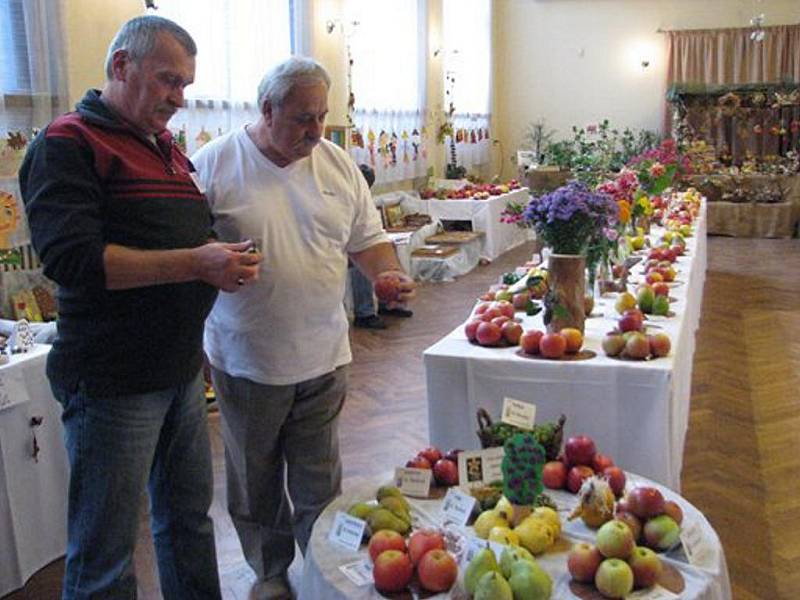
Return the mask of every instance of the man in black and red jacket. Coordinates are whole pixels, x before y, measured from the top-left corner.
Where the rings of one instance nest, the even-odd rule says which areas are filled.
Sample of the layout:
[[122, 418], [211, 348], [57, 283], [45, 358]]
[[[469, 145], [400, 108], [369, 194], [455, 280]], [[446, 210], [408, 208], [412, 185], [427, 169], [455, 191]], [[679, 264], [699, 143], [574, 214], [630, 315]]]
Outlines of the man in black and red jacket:
[[220, 598], [212, 524], [208, 515], [212, 494], [212, 476], [201, 371], [203, 323], [220, 289], [231, 293], [257, 277], [260, 255], [246, 252], [250, 243], [224, 244], [211, 241], [211, 216], [188, 159], [178, 150], [165, 126], [183, 102], [183, 91], [194, 79], [196, 46], [187, 32], [169, 20], [146, 15], [127, 22], [112, 42], [106, 61], [107, 81], [102, 91], [90, 90], [73, 112], [56, 119], [35, 138], [19, 174], [34, 246], [43, 262], [45, 274], [59, 284], [58, 334], [48, 358], [47, 371], [54, 394], [62, 405], [66, 445], [71, 468], [68, 519], [68, 543], [63, 598], [135, 598], [136, 589], [132, 557], [136, 541], [140, 497], [146, 485], [151, 499], [152, 526], [162, 590], [165, 599]]

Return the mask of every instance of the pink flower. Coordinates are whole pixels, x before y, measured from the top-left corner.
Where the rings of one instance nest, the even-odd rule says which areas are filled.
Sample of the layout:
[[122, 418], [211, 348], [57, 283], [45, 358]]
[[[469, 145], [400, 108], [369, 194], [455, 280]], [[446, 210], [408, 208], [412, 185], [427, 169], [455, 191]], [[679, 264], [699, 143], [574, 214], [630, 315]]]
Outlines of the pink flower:
[[619, 234], [617, 230], [613, 228], [605, 228], [604, 227], [603, 232], [607, 240], [611, 241], [615, 241], [618, 237]]
[[648, 172], [651, 177], [656, 178], [661, 177], [665, 172], [665, 168], [660, 162], [656, 162], [649, 167]]

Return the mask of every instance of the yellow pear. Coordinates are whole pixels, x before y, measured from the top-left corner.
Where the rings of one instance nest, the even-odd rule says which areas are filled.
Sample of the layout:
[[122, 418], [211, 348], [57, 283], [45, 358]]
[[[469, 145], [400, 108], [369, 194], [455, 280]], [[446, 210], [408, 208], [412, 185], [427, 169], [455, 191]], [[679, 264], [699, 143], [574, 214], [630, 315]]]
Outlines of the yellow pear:
[[476, 536], [482, 539], [487, 539], [492, 528], [496, 526], [503, 526], [508, 527], [509, 525], [508, 521], [499, 513], [494, 510], [489, 510], [481, 513], [476, 520], [473, 526], [474, 531]]
[[561, 521], [557, 511], [550, 507], [542, 506], [535, 508], [532, 514], [532, 517], [541, 519], [548, 523], [553, 529], [555, 538], [558, 538], [561, 534]]
[[494, 542], [509, 546], [519, 546], [520, 542], [519, 537], [510, 527], [504, 526], [493, 526], [488, 535], [488, 540]]
[[534, 517], [531, 515], [522, 521], [513, 531], [517, 534], [521, 545], [535, 555], [543, 553], [547, 549], [554, 543], [555, 537], [553, 529], [551, 525], [542, 519]]
[[511, 520], [513, 513], [513, 507], [511, 503], [505, 496], [501, 496], [494, 509], [497, 513], [501, 513], [505, 515], [506, 520]]

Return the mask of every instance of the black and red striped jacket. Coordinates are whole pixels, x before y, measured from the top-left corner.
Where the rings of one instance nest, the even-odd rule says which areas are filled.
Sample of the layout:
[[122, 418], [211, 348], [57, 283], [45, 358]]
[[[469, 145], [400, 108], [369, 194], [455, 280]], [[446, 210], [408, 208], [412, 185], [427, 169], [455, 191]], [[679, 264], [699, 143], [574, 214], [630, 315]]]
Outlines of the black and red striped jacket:
[[106, 290], [103, 254], [106, 244], [112, 243], [139, 249], [169, 249], [201, 246], [212, 236], [210, 211], [206, 200], [191, 180], [192, 165], [174, 143], [168, 131], [162, 132], [154, 143], [115, 116], [100, 99], [100, 91], [90, 90], [73, 111], [56, 119], [38, 135], [27, 152], [19, 177], [33, 244], [43, 264], [45, 274], [59, 285], [58, 335], [48, 359], [48, 375], [54, 383], [71, 390], [82, 384], [91, 395], [114, 395], [151, 392], [190, 381], [202, 365], [202, 327], [216, 295], [216, 289], [201, 282], [158, 285], [118, 291]]

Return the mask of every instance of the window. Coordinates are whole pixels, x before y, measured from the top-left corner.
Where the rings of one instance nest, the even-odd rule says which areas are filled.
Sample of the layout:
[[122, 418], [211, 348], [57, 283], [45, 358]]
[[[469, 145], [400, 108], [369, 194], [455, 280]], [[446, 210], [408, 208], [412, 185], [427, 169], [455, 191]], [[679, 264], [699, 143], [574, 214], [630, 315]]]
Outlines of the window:
[[443, 0], [443, 20], [444, 71], [455, 80], [452, 86], [452, 100], [458, 113], [489, 114], [491, 71], [491, 5], [489, 0]]
[[24, 15], [23, 11], [22, 0], [0, 0], [0, 65], [4, 65], [0, 73], [0, 91], [5, 94], [17, 94], [30, 91], [31, 87], [28, 65], [28, 52], [26, 40]]

